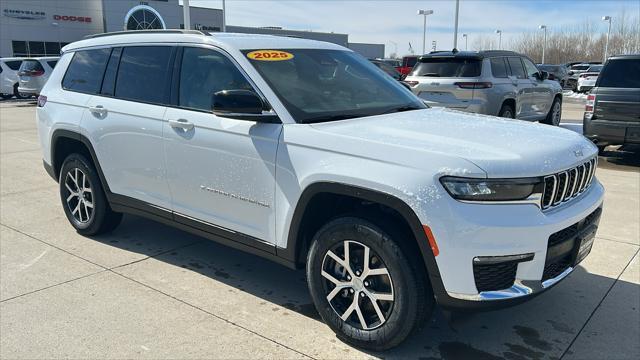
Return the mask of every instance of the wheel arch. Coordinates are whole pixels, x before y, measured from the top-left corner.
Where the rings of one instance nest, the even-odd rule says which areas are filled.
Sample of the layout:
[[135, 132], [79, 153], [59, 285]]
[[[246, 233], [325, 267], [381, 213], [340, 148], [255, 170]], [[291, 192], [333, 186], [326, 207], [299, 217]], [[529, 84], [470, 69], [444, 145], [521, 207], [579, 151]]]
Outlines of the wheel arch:
[[51, 139], [51, 158], [52, 176], [55, 176], [55, 180], [58, 181], [64, 159], [71, 153], [76, 152], [83, 154], [92, 162], [96, 169], [102, 186], [108, 198], [111, 193], [101, 168], [92, 144], [86, 136], [74, 131], [63, 129], [58, 129], [53, 132]]
[[[328, 198], [342, 199], [359, 202], [367, 206], [380, 207], [391, 210], [397, 214], [398, 219], [404, 223], [411, 236], [408, 240], [413, 242], [410, 246], [415, 246], [420, 254], [421, 261], [433, 287], [434, 293], [438, 294], [438, 290], [444, 290], [435, 258], [419, 218], [406, 202], [390, 194], [343, 183], [329, 182], [317, 182], [305, 187], [296, 205], [289, 229], [287, 241], [287, 248], [283, 250], [278, 249], [278, 255], [286, 258], [300, 268], [304, 265], [311, 239], [312, 230], [315, 226], [308, 228], [310, 216], [312, 220], [314, 215], [318, 210], [318, 202]], [[349, 213], [338, 207], [331, 207], [329, 214], [325, 213], [321, 220], [331, 220], [339, 215]], [[355, 215], [352, 211], [349, 215]], [[322, 210], [322, 203], [319, 208]]]

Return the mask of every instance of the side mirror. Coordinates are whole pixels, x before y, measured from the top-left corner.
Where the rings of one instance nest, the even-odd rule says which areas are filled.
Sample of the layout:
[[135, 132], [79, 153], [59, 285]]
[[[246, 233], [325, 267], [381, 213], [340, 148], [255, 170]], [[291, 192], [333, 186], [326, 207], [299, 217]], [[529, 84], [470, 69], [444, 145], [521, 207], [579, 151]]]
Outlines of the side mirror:
[[214, 93], [212, 97], [212, 112], [218, 116], [240, 120], [253, 121], [265, 123], [279, 123], [281, 122], [277, 114], [272, 111], [263, 112], [265, 105], [260, 97], [254, 91], [240, 89], [234, 90], [224, 90]]
[[213, 113], [222, 115], [227, 114], [262, 114], [263, 106], [262, 101], [258, 95], [252, 91], [238, 89], [240, 90], [224, 90], [214, 93], [212, 97], [212, 109]]

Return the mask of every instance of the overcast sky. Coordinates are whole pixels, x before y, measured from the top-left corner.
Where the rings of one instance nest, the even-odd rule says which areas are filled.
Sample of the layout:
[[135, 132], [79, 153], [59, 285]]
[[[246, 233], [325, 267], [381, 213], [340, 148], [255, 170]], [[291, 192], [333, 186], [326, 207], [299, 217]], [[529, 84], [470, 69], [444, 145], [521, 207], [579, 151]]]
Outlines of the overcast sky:
[[[349, 34], [349, 42], [385, 43], [387, 55], [394, 50], [396, 42], [399, 55], [407, 54], [409, 41], [417, 52], [422, 51], [422, 17], [416, 14], [418, 9], [434, 9], [434, 14], [427, 17], [427, 49], [435, 39], [439, 49], [451, 49], [453, 45], [455, 2], [451, 0], [431, 1], [404, 1], [382, 0], [375, 1], [291, 0], [226, 0], [227, 23], [231, 25], [252, 26], [280, 26], [288, 29], [343, 33]], [[578, 26], [588, 20], [594, 23], [605, 33], [607, 24], [600, 19], [604, 15], [617, 16], [623, 9], [630, 15], [640, 18], [640, 0], [540, 0], [461, 0], [460, 5], [458, 49], [464, 49], [461, 33], [469, 34], [469, 48], [480, 35], [497, 37], [496, 29], [503, 30], [503, 44], [508, 44], [510, 38], [526, 32], [537, 31], [540, 24], [546, 24], [550, 31], [564, 27]], [[222, 7], [222, 0], [190, 0], [191, 5], [218, 8]]]

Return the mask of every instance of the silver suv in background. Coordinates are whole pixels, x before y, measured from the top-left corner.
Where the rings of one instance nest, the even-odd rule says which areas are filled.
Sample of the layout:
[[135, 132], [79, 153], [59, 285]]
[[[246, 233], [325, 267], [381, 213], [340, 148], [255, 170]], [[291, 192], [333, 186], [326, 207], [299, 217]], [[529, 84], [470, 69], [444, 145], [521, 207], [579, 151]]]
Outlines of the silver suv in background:
[[456, 109], [464, 111], [532, 121], [539, 121], [553, 125], [559, 124], [561, 114], [562, 88], [556, 81], [548, 80], [548, 73], [539, 70], [530, 59], [518, 53], [507, 51], [453, 52], [437, 51], [420, 57], [412, 71], [405, 80], [411, 87], [412, 91], [430, 105]]
[[49, 77], [60, 57], [39, 57], [37, 58], [30, 58], [24, 59], [18, 71], [19, 81], [18, 90], [20, 93], [34, 95], [39, 95], [41, 90]]

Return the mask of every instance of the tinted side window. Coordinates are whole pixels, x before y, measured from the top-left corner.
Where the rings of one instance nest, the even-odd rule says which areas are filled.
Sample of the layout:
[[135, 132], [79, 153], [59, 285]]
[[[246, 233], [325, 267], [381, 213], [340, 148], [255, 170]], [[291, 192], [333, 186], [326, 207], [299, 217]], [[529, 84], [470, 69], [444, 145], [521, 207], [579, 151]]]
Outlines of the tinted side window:
[[16, 60], [12, 61], [8, 61], [4, 63], [12, 70], [16, 71], [19, 69], [22, 62], [21, 60]]
[[640, 88], [640, 59], [617, 59], [615, 60], [610, 60], [604, 68], [599, 77], [597, 86], [602, 87], [633, 88]]
[[519, 79], [523, 79], [527, 78], [527, 76], [525, 72], [521, 61], [519, 57], [508, 57], [507, 60], [509, 64], [511, 70], [511, 74]]
[[93, 94], [98, 93], [101, 85], [104, 71], [111, 49], [105, 48], [103, 49], [77, 51], [74, 55], [63, 79], [62, 85], [64, 89]]
[[496, 57], [498, 58], [491, 58], [490, 60], [492, 73], [494, 77], [499, 78], [506, 78], [508, 74], [508, 73], [504, 58], [500, 57]]
[[539, 73], [539, 71], [537, 67], [529, 60], [525, 58], [522, 58], [523, 63], [524, 63], [527, 75], [527, 77], [532, 77], [537, 73]]
[[179, 106], [200, 110], [211, 111], [212, 99], [212, 95], [216, 92], [223, 90], [233, 90], [238, 89], [253, 90], [251, 85], [233, 63], [225, 56], [216, 51], [210, 49], [191, 47], [185, 47], [183, 53], [180, 75], [179, 90]]
[[47, 61], [47, 63], [52, 69], [56, 66], [57, 62], [58, 61]]
[[165, 103], [170, 77], [169, 65], [173, 48], [166, 46], [141, 46], [139, 47], [125, 47], [122, 52], [115, 88], [115, 96], [118, 98], [151, 103]]

